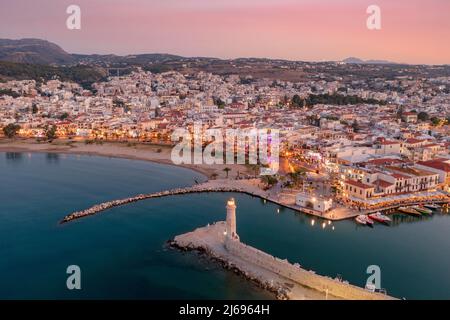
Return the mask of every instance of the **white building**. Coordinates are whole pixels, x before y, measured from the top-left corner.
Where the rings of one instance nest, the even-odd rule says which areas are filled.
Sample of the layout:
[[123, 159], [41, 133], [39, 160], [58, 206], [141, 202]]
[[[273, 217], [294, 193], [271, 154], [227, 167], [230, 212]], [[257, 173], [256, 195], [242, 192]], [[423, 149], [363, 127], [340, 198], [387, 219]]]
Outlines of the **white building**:
[[325, 212], [331, 209], [332, 207], [332, 198], [328, 199], [321, 197], [317, 197], [314, 195], [300, 193], [296, 195], [296, 204], [301, 207], [303, 208], [310, 209], [321, 212]]

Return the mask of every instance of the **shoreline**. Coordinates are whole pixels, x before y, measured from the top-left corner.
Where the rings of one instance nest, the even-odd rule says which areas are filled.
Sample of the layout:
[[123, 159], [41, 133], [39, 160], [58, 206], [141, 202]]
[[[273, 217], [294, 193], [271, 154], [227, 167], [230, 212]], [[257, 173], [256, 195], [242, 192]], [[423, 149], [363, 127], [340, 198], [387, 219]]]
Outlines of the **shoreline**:
[[[400, 204], [357, 211], [347, 207], [338, 207], [325, 213], [316, 212], [287, 203], [265, 191], [261, 190], [252, 179], [237, 179], [221, 177], [225, 175], [223, 168], [227, 167], [231, 169], [230, 174], [237, 173], [248, 173], [248, 168], [242, 165], [176, 165], [170, 159], [170, 146], [135, 144], [128, 145], [121, 142], [97, 144], [85, 144], [81, 142], [67, 141], [62, 140], [55, 144], [30, 142], [30, 140], [8, 140], [0, 139], [0, 152], [41, 153], [72, 154], [72, 155], [93, 156], [143, 161], [183, 168], [187, 169], [202, 175], [205, 179], [203, 183], [193, 185], [182, 189], [192, 189], [187, 191], [164, 190], [159, 192], [168, 195], [175, 191], [173, 195], [184, 193], [213, 192], [237, 192], [260, 198], [286, 208], [315, 217], [335, 221], [353, 218], [361, 214], [368, 214], [373, 212], [389, 210], [401, 206]], [[125, 204], [155, 197], [156, 193], [131, 196], [125, 199], [112, 200], [104, 203], [98, 204], [84, 210], [66, 215], [63, 220], [65, 222], [101, 212], [116, 206], [121, 206]], [[430, 199], [424, 202], [449, 203], [450, 199]], [[419, 204], [422, 202], [414, 202], [407, 205]], [[199, 190], [203, 188], [210, 190]], [[110, 205], [115, 202], [119, 204]]]
[[130, 155], [126, 155], [120, 154], [112, 155], [99, 152], [91, 151], [77, 151], [61, 150], [57, 149], [55, 150], [51, 149], [35, 150], [23, 148], [13, 148], [15, 147], [8, 148], [4, 148], [0, 147], [0, 152], [4, 152], [6, 153], [10, 152], [25, 153], [35, 153], [39, 154], [44, 153], [49, 153], [71, 155], [89, 156], [93, 156], [109, 158], [113, 158], [129, 160], [133, 160], [149, 162], [157, 164], [162, 164], [191, 170], [204, 176], [208, 181], [210, 173], [200, 168], [193, 167], [189, 165], [176, 165], [171, 162], [157, 159], [149, 159], [141, 157], [137, 157]]
[[123, 142], [105, 142], [101, 144], [87, 144], [77, 141], [58, 141], [60, 144], [40, 143], [28, 140], [10, 140], [0, 139], [0, 152], [41, 153], [48, 153], [69, 154], [91, 156], [109, 157], [123, 159], [145, 161], [189, 169], [204, 176], [209, 181], [215, 174], [219, 179], [225, 176], [224, 168], [227, 167], [231, 169], [229, 173], [230, 176], [236, 175], [238, 171], [243, 174], [248, 174], [248, 168], [242, 165], [235, 164], [231, 165], [216, 165], [174, 164], [170, 158], [170, 152], [171, 148], [168, 146], [154, 145], [150, 145], [138, 143], [130, 145]]
[[[149, 199], [198, 193], [222, 193], [227, 192], [245, 194], [252, 197], [256, 197], [282, 207], [287, 208], [299, 213], [331, 221], [338, 221], [353, 218], [358, 215], [371, 213], [371, 211], [363, 213], [358, 211], [349, 211], [341, 216], [325, 216], [290, 205], [273, 198], [266, 194], [255, 186], [257, 179], [250, 180], [209, 180], [205, 182], [197, 184], [187, 187], [170, 189], [144, 194], [140, 194], [126, 198], [113, 200], [97, 204], [83, 210], [66, 214], [60, 222], [60, 224], [66, 223], [86, 217], [98, 214], [113, 208], [126, 205], [132, 203]], [[450, 200], [440, 200], [436, 199], [433, 201], [428, 200], [427, 202], [438, 203], [449, 203]], [[372, 211], [385, 211], [379, 208]], [[405, 204], [399, 204], [395, 206], [397, 208]]]

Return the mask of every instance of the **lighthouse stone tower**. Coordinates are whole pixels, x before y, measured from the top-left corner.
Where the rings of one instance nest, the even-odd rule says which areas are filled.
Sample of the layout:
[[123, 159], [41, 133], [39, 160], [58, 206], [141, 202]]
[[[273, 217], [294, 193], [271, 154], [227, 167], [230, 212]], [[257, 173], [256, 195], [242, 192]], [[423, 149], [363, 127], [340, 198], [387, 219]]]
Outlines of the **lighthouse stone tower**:
[[234, 198], [230, 198], [227, 202], [227, 206], [226, 207], [227, 211], [226, 222], [226, 239], [229, 240], [239, 240], [239, 236], [237, 235], [236, 228], [236, 206]]

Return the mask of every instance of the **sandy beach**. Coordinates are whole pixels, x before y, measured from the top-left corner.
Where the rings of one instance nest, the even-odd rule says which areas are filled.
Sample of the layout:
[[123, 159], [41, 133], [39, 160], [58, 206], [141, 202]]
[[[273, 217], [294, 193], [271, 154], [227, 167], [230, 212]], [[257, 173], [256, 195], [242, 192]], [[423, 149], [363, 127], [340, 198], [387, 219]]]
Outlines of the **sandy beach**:
[[[34, 152], [70, 154], [91, 155], [131, 159], [148, 161], [170, 165], [175, 165], [171, 159], [171, 147], [167, 146], [132, 143], [118, 142], [104, 142], [100, 144], [87, 144], [83, 142], [64, 140], [56, 140], [51, 143], [20, 139], [14, 140], [0, 139], [0, 152]], [[204, 175], [209, 179], [217, 175], [215, 178], [222, 179], [228, 177], [224, 169], [227, 168], [231, 169], [228, 173], [229, 179], [234, 179], [238, 174], [254, 174], [246, 166], [237, 164], [231, 165], [205, 165], [207, 164], [193, 165], [184, 164], [176, 166], [184, 167], [198, 172]]]

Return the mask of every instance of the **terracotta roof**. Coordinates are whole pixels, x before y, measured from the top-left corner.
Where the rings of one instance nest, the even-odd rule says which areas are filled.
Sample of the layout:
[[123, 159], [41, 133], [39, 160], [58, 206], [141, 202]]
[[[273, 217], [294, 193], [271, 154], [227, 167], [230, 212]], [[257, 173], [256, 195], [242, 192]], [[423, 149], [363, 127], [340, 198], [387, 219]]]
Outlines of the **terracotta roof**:
[[378, 185], [383, 188], [386, 188], [391, 186], [394, 185], [394, 184], [384, 180], [380, 179], [379, 179], [374, 182], [374, 185]]
[[388, 140], [381, 142], [381, 145], [390, 145], [399, 144], [402, 142], [396, 141], [386, 141]]
[[410, 144], [414, 144], [423, 142], [425, 140], [421, 140], [413, 138], [407, 138], [405, 142]]
[[365, 184], [361, 182], [349, 179], [344, 182], [347, 184], [352, 185], [362, 189], [369, 189], [374, 188], [373, 186]]
[[450, 172], [450, 164], [445, 162], [446, 161], [448, 161], [448, 159], [441, 158], [443, 159], [438, 159], [426, 161], [422, 161], [418, 162], [418, 164], [432, 168], [447, 172]]
[[407, 179], [411, 177], [405, 175], [396, 173], [393, 173], [391, 174], [394, 178], [399, 179]]
[[441, 145], [436, 143], [432, 143], [430, 144], [425, 145], [422, 147], [428, 147], [439, 146]]
[[399, 159], [393, 158], [383, 158], [381, 159], [372, 159], [367, 161], [367, 163], [375, 165], [384, 165], [393, 164], [404, 163], [404, 161]]
[[428, 171], [425, 170], [412, 167], [399, 167], [389, 166], [388, 169], [398, 171], [407, 175], [420, 176], [426, 176], [433, 175], [436, 173]]

